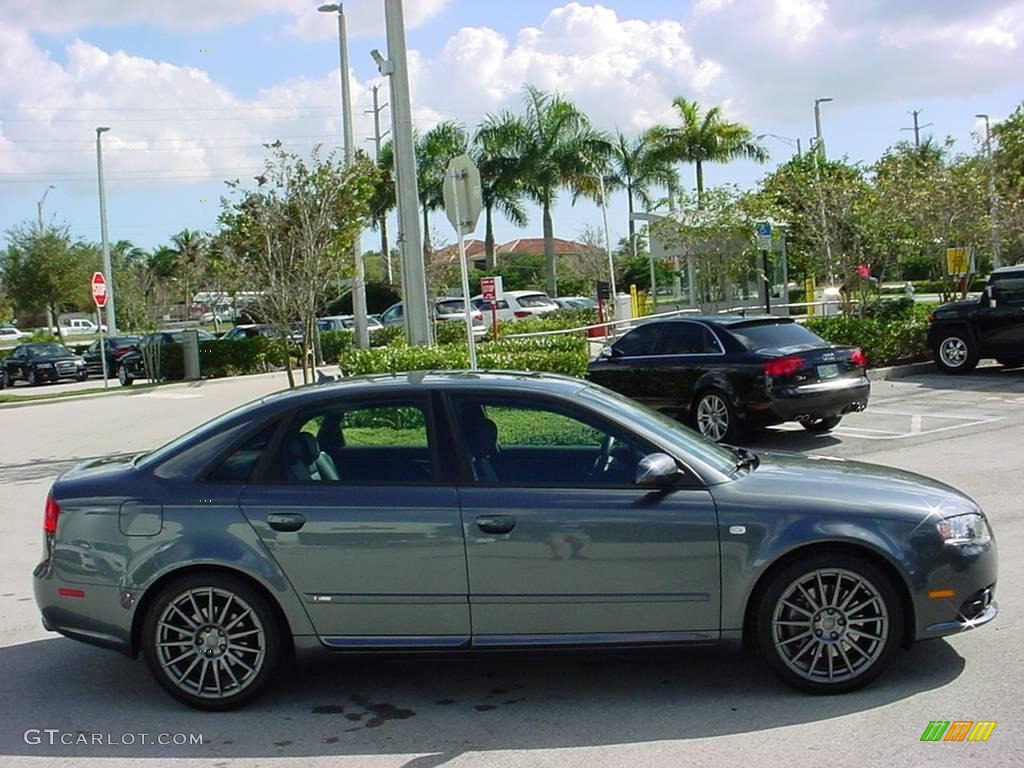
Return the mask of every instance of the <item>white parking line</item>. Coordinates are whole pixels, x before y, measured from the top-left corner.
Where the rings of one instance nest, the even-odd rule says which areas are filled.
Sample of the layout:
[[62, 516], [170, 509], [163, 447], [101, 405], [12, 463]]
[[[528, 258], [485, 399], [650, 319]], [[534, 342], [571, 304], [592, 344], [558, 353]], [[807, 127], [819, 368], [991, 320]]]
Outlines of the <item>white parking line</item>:
[[854, 426], [846, 426], [832, 430], [833, 434], [868, 440], [896, 440], [940, 433], [953, 430], [966, 429], [1005, 420], [1005, 417], [989, 417], [965, 422], [960, 424], [954, 424], [933, 429], [914, 431], [912, 422], [910, 432], [870, 435], [856, 433], [868, 431], [879, 432], [883, 430], [871, 430]]
[[195, 394], [162, 392], [153, 392], [142, 395], [142, 397], [160, 399], [182, 400], [183, 399], [192, 399], [202, 397], [198, 394]]

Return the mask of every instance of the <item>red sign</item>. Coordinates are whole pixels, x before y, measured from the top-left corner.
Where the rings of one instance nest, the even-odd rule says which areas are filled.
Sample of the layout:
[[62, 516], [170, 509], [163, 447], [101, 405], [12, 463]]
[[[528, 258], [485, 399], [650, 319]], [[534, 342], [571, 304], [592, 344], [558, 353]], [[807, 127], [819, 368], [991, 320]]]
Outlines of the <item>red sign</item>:
[[107, 301], [107, 284], [103, 274], [99, 272], [95, 272], [92, 277], [91, 284], [92, 296], [95, 303], [98, 308], [103, 308]]
[[496, 286], [496, 281], [495, 277], [481, 277], [481, 292], [483, 300], [492, 302], [497, 299]]

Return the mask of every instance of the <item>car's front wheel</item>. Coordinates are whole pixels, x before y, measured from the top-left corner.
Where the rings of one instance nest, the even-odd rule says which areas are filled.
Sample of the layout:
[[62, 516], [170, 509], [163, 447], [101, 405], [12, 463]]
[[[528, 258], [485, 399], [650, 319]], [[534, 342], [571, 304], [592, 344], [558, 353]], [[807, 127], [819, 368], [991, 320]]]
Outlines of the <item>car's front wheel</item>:
[[843, 554], [821, 554], [796, 562], [777, 574], [763, 594], [756, 612], [756, 640], [762, 657], [777, 676], [795, 688], [814, 693], [845, 693], [865, 686], [883, 672], [902, 642], [903, 622], [899, 596], [887, 575], [866, 560]]
[[130, 386], [134, 380], [129, 374], [124, 365], [119, 365], [117, 369], [117, 377], [121, 386]]
[[736, 411], [728, 395], [717, 389], [709, 389], [701, 394], [696, 401], [693, 412], [694, 424], [698, 432], [706, 438], [715, 442], [729, 442], [733, 440], [739, 435], [740, 429]]
[[27, 383], [31, 386], [36, 386], [39, 382], [37, 378], [36, 373], [34, 368], [30, 368], [28, 374]]
[[956, 374], [966, 373], [974, 369], [978, 365], [979, 357], [977, 349], [967, 332], [962, 330], [947, 331], [940, 339], [934, 351], [934, 359], [939, 368], [947, 373]]
[[173, 581], [161, 590], [147, 612], [143, 632], [143, 652], [151, 672], [159, 683], [171, 696], [196, 709], [223, 711], [243, 706], [259, 694], [270, 681], [280, 662], [283, 646], [280, 626], [271, 606], [259, 592], [241, 579], [221, 574], [199, 573]]
[[842, 416], [834, 416], [823, 418], [813, 419], [801, 422], [804, 429], [813, 433], [822, 433], [829, 432], [840, 424]]

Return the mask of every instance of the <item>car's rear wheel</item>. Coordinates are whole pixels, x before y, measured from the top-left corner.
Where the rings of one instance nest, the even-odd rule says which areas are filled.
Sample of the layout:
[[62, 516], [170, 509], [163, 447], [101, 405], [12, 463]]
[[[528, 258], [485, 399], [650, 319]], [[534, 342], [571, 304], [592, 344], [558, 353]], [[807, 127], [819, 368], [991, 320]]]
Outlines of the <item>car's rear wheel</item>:
[[130, 386], [134, 380], [129, 374], [124, 365], [119, 365], [117, 368], [117, 377], [121, 386]]
[[842, 417], [840, 416], [829, 417], [809, 420], [801, 422], [805, 430], [814, 433], [822, 433], [829, 432], [840, 424]]
[[779, 573], [768, 586], [759, 603], [756, 616], [756, 640], [762, 656], [775, 674], [793, 687], [812, 693], [845, 693], [865, 686], [883, 672], [902, 641], [903, 621], [899, 597], [889, 578], [871, 563], [853, 556], [838, 553], [817, 555], [795, 563]]
[[699, 395], [694, 406], [694, 423], [697, 430], [704, 437], [715, 442], [728, 442], [736, 438], [740, 431], [740, 427], [735, 409], [728, 395], [717, 389], [709, 389]]
[[241, 707], [257, 696], [270, 681], [280, 662], [283, 645], [280, 626], [272, 608], [261, 594], [241, 579], [221, 574], [200, 573], [171, 582], [158, 594], [147, 613], [143, 630], [143, 652], [151, 672], [162, 687], [174, 698], [196, 709], [221, 711]]
[[948, 373], [955, 374], [966, 373], [974, 369], [978, 365], [979, 355], [975, 345], [966, 332], [962, 330], [947, 331], [939, 340], [934, 352], [935, 361], [939, 368]]

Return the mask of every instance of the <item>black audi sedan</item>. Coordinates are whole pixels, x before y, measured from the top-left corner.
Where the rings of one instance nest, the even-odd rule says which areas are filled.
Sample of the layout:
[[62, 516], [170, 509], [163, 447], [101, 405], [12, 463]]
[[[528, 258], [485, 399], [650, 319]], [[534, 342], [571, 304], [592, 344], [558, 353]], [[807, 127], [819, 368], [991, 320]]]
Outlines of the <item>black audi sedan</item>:
[[811, 432], [827, 432], [839, 424], [843, 415], [866, 408], [870, 387], [866, 374], [866, 357], [859, 348], [830, 344], [791, 319], [768, 316], [746, 317], [690, 317], [647, 322], [636, 327], [606, 349], [589, 365], [588, 378], [680, 420], [688, 421], [704, 436], [718, 442], [733, 442], [745, 426], [752, 429], [795, 420]]
[[18, 346], [3, 361], [3, 386], [13, 386], [16, 381], [24, 381], [33, 386], [44, 382], [56, 382], [62, 379], [75, 379], [81, 381], [87, 377], [84, 359], [73, 353], [61, 344], [55, 342], [26, 343]]

